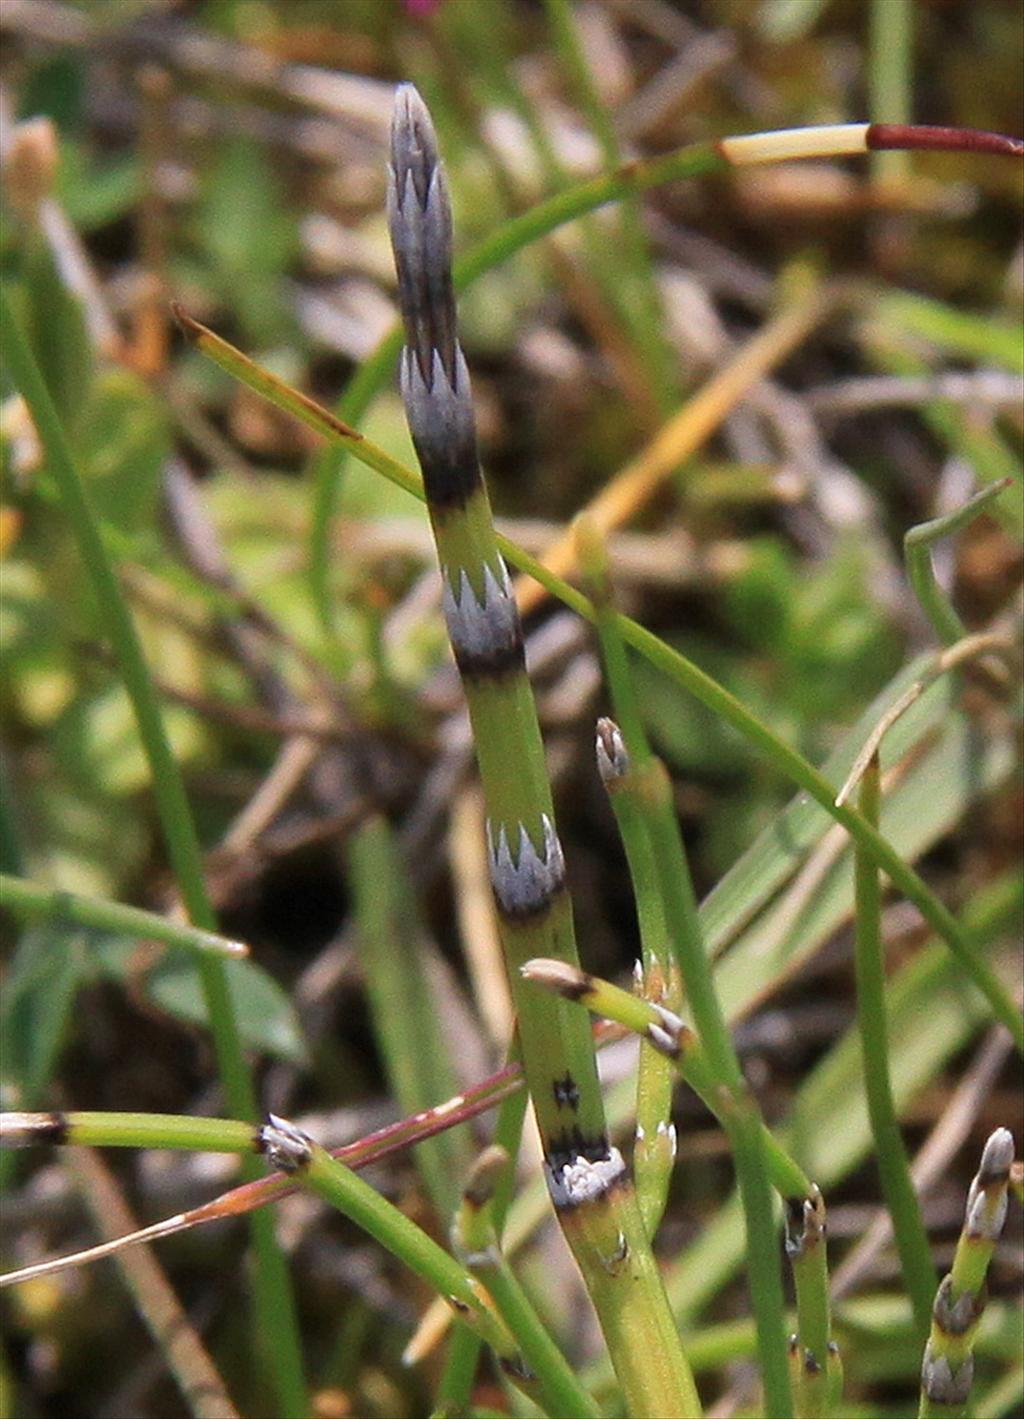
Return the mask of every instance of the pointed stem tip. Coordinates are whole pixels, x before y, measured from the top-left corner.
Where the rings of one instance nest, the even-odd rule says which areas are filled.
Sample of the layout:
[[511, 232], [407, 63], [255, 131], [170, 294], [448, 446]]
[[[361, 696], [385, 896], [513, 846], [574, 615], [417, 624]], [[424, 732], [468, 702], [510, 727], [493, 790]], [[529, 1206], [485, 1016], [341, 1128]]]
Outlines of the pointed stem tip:
[[428, 501], [434, 510], [463, 506], [480, 485], [474, 415], [468, 371], [457, 338], [455, 301], [452, 278], [452, 222], [447, 185], [429, 112], [415, 89], [405, 84], [397, 92], [392, 125], [391, 160], [388, 185], [388, 217], [398, 283], [398, 297], [407, 340], [400, 362], [401, 387], [408, 422], [423, 472]]
[[1014, 1159], [1015, 1146], [1011, 1131], [1001, 1126], [993, 1132], [986, 1141], [977, 1177], [979, 1184], [983, 1186], [994, 1181], [1004, 1181], [1009, 1175], [1009, 1171]]
[[433, 389], [435, 350], [450, 384], [456, 384], [456, 349], [455, 306], [451, 273], [452, 251], [452, 222], [447, 184], [429, 111], [413, 85], [403, 84], [397, 90], [391, 130], [391, 159], [388, 195], [388, 217], [397, 270], [401, 310], [406, 327], [408, 344], [418, 363], [420, 376], [428, 389]]
[[566, 998], [576, 1000], [589, 993], [591, 989], [591, 981], [588, 975], [577, 967], [557, 959], [545, 958], [534, 958], [520, 966], [520, 972], [524, 979], [560, 994]]
[[605, 787], [611, 789], [623, 778], [628, 775], [631, 769], [631, 760], [619, 726], [609, 717], [602, 717], [597, 720], [596, 731], [596, 756], [599, 773]]

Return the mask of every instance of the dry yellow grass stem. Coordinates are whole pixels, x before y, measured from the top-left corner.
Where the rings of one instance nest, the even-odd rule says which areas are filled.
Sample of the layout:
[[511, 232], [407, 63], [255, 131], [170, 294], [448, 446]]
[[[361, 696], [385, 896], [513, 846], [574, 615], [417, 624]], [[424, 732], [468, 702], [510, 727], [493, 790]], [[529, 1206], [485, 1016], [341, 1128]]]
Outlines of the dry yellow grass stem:
[[[700, 447], [754, 384], [785, 359], [827, 311], [829, 304], [817, 286], [794, 298], [661, 428], [647, 446], [585, 508], [603, 535], [628, 522], [652, 497], [673, 469]], [[548, 547], [541, 560], [546, 568], [563, 578], [574, 572], [576, 561], [573, 532], [569, 528]], [[539, 583], [520, 575], [515, 586], [521, 614], [526, 614], [541, 604], [548, 593]]]

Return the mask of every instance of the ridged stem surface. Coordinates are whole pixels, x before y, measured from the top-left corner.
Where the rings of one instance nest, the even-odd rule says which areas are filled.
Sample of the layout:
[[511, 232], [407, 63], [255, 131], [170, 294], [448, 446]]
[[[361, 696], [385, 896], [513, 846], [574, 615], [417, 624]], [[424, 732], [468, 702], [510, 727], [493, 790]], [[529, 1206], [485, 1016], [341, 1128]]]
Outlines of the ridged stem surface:
[[478, 460], [468, 372], [457, 340], [451, 269], [451, 221], [447, 190], [429, 114], [415, 91], [403, 86], [396, 97], [388, 210], [407, 342], [401, 358], [401, 382], [407, 415], [420, 463], [443, 579], [443, 604], [452, 645], [465, 690], [486, 803], [490, 870], [509, 976], [517, 1013], [524, 1069], [543, 1143], [549, 1189], [561, 1224], [593, 1300], [630, 1413], [657, 1417], [700, 1414], [699, 1402], [621, 1156], [609, 1144], [590, 1031], [585, 1016], [560, 998], [537, 996], [521, 980], [519, 966], [540, 954], [577, 964], [573, 920], [536, 711], [527, 674], [519, 615], [495, 536]]

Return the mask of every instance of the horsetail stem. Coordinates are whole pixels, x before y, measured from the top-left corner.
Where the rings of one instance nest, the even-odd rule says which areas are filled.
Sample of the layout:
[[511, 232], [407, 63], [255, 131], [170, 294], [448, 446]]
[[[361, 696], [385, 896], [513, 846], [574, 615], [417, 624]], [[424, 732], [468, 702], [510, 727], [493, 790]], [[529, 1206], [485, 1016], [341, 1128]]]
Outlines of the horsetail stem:
[[967, 1414], [974, 1368], [973, 1355], [974, 1340], [986, 1302], [985, 1280], [988, 1266], [1006, 1217], [1008, 1188], [1014, 1157], [1014, 1140], [1008, 1129], [1000, 1127], [988, 1137], [979, 1168], [972, 1182], [965, 1210], [965, 1219], [951, 1269], [938, 1288], [933, 1305], [931, 1327], [922, 1365], [920, 1419], [958, 1419]]
[[516, 1343], [486, 1291], [469, 1271], [425, 1232], [295, 1124], [271, 1114], [257, 1133], [257, 1149], [272, 1167], [288, 1175], [294, 1182], [329, 1202], [442, 1295], [454, 1314], [492, 1347], [509, 1377], [518, 1384], [525, 1374]]
[[[656, 862], [641, 801], [642, 788], [617, 725], [608, 718], [598, 720], [596, 742], [599, 772], [608, 794], [626, 855], [637, 911], [642, 956], [635, 969], [640, 993], [647, 999], [677, 1010], [682, 1002], [681, 979], [668, 940]], [[653, 1237], [663, 1215], [677, 1150], [676, 1131], [671, 1119], [673, 1074], [670, 1062], [649, 1043], [641, 1043], [637, 1080], [637, 1116], [633, 1161], [638, 1201], [648, 1234]]]
[[[601, 978], [556, 960], [534, 959], [521, 968], [524, 979], [634, 1031], [674, 1064], [683, 1078], [716, 1117], [722, 1120], [724, 1095], [698, 1036], [672, 1010], [628, 992]], [[768, 1178], [787, 1204], [800, 1205], [814, 1194], [814, 1185], [762, 1122], [761, 1129]]]
[[827, 1419], [831, 1411], [831, 1402], [837, 1388], [838, 1350], [831, 1338], [831, 1330], [826, 1247], [826, 1216], [823, 1198], [817, 1186], [812, 1186], [809, 1196], [800, 1201], [786, 1201], [786, 1252], [792, 1268], [797, 1302], [797, 1333], [790, 1338], [790, 1353], [793, 1361], [795, 1406], [798, 1419]]
[[493, 1144], [479, 1156], [468, 1179], [452, 1230], [452, 1248], [492, 1298], [498, 1312], [516, 1338], [525, 1360], [536, 1380], [538, 1402], [553, 1416], [572, 1415], [574, 1419], [597, 1419], [599, 1409], [543, 1325], [501, 1250], [496, 1224], [495, 1191], [511, 1168], [511, 1157], [505, 1148]]
[[609, 1143], [590, 1032], [584, 1015], [559, 998], [538, 996], [526, 989], [517, 967], [539, 953], [577, 964], [573, 922], [537, 716], [526, 671], [521, 624], [504, 563], [499, 553], [478, 458], [468, 371], [458, 342], [451, 271], [452, 229], [447, 188], [429, 112], [412, 86], [400, 87], [393, 122], [388, 208], [406, 342], [400, 361], [401, 392], [417, 453], [443, 577], [443, 605], [452, 647], [465, 689], [486, 802], [490, 874], [519, 1026], [525, 1073], [541, 1135], [550, 1194], [597, 1311], [631, 1414], [663, 1416], [700, 1413], [700, 1406], [621, 1156]]
[[[576, 961], [562, 850], [557, 835], [540, 734], [526, 672], [521, 626], [505, 568], [494, 541], [489, 503], [479, 467], [468, 371], [456, 337], [451, 275], [451, 218], [428, 113], [413, 89], [402, 88], [396, 101], [388, 206], [407, 340], [401, 359], [401, 383], [409, 424], [420, 461], [443, 577], [443, 606], [453, 650], [466, 692], [486, 799], [489, 867], [506, 951], [514, 965], [534, 953], [533, 941], [551, 940], [551, 955]], [[549, 1152], [607, 1158], [608, 1148], [589, 1032], [570, 1020], [568, 1012], [548, 1012], [533, 1040], [535, 1013], [528, 1007], [519, 1014], [527, 1076]]]
[[[623, 640], [654, 666], [750, 742], [849, 833], [852, 839], [884, 870], [894, 886], [916, 905], [925, 919], [944, 940], [1012, 1036], [1019, 1052], [1024, 1053], [1024, 1023], [1010, 993], [974, 946], [970, 936], [912, 866], [903, 859], [889, 841], [852, 808], [836, 801], [836, 791], [829, 778], [759, 720], [743, 703], [686, 657], [634, 620], [616, 612], [616, 622]], [[178, 308], [173, 308], [185, 334], [200, 350], [237, 379], [332, 442], [345, 447], [364, 463], [419, 499], [427, 501], [421, 480], [381, 449]], [[593, 622], [597, 616], [590, 600], [513, 541], [498, 535], [495, 542], [507, 559], [574, 611]]]
[[[665, 878], [685, 876], [688, 872], [666, 773], [649, 746], [625, 644], [617, 622], [607, 553], [596, 518], [584, 512], [574, 522], [577, 558], [593, 605], [607, 684], [615, 713], [623, 727], [606, 718], [598, 721], [596, 745], [599, 772], [607, 791], [626, 854], [637, 910], [642, 952], [642, 994], [674, 1011], [682, 1008], [683, 979], [672, 937], [689, 926], [671, 911], [677, 900]], [[664, 1211], [676, 1155], [676, 1131], [670, 1120], [673, 1080], [670, 1064], [649, 1045], [641, 1045], [637, 1082], [637, 1120], [633, 1162], [638, 1196], [648, 1234], [653, 1237]]]

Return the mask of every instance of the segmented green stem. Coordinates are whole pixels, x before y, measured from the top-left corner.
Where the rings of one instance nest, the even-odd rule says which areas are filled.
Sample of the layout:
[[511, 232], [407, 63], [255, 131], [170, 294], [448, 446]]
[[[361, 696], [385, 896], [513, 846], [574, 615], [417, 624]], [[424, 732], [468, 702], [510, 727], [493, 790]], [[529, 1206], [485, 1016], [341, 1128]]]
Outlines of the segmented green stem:
[[[734, 1155], [746, 1219], [749, 1278], [758, 1334], [766, 1401], [773, 1415], [789, 1413], [792, 1400], [781, 1321], [783, 1301], [764, 1141], [764, 1128], [756, 1101], [745, 1085], [714, 984], [685, 848], [666, 769], [650, 751], [630, 678], [625, 649], [611, 602], [607, 571], [597, 534], [585, 522], [577, 523], [578, 543], [593, 582], [595, 616], [607, 665], [633, 740], [622, 746], [622, 754], [637, 753], [635, 775], [660, 899], [675, 960], [716, 1087], [717, 1114], [728, 1134]], [[606, 758], [610, 768], [620, 756], [611, 734]]]
[[[627, 858], [637, 912], [641, 946], [640, 983], [644, 997], [677, 1012], [682, 1006], [682, 976], [669, 938], [665, 898], [655, 841], [664, 836], [663, 808], [674, 816], [674, 806], [653, 790], [652, 776], [659, 773], [646, 736], [626, 652], [615, 615], [605, 549], [595, 523], [581, 515], [575, 525], [579, 562], [593, 603], [607, 681], [615, 713], [625, 732], [611, 719], [598, 720], [596, 746], [598, 768], [612, 807]], [[664, 1211], [676, 1155], [676, 1132], [671, 1120], [673, 1074], [670, 1063], [647, 1042], [641, 1044], [637, 1083], [637, 1119], [634, 1152], [634, 1171], [638, 1200], [648, 1233], [653, 1237]]]
[[797, 1331], [790, 1339], [790, 1352], [794, 1373], [794, 1393], [798, 1419], [828, 1419], [838, 1392], [839, 1364], [837, 1348], [831, 1339], [831, 1330], [827, 1262], [825, 1206], [819, 1188], [813, 1186], [809, 1197], [798, 1203], [786, 1203], [786, 1251], [792, 1267], [797, 1303]]
[[[698, 1036], [673, 1012], [622, 989], [605, 980], [560, 961], [540, 958], [527, 962], [521, 969], [525, 979], [578, 1004], [595, 1014], [614, 1021], [639, 1035], [672, 1061], [686, 1082], [721, 1122], [722, 1093]], [[797, 1205], [813, 1195], [814, 1187], [801, 1168], [762, 1123], [767, 1170], [773, 1185], [785, 1203]]]
[[257, 1127], [247, 1122], [218, 1118], [149, 1114], [133, 1112], [52, 1111], [48, 1112], [12, 1112], [0, 1114], [0, 1147], [11, 1148], [49, 1144], [73, 1144], [90, 1146], [146, 1148], [233, 1153], [257, 1152]]
[[465, 689], [488, 814], [488, 845], [492, 884], [518, 1017], [524, 1069], [545, 1151], [546, 1175], [560, 1223], [582, 1270], [632, 1414], [659, 1416], [699, 1413], [699, 1404], [620, 1154], [609, 1145], [591, 1037], [585, 1018], [557, 998], [537, 998], [525, 989], [517, 967], [538, 953], [576, 963], [572, 915], [536, 713], [526, 670], [519, 614], [495, 536], [477, 454], [468, 371], [457, 339], [451, 269], [451, 223], [447, 192], [429, 114], [416, 92], [405, 85], [396, 98], [389, 191], [389, 215], [407, 343], [401, 358], [402, 392], [419, 460], [443, 578], [443, 604], [450, 637]]
[[259, 1150], [271, 1166], [289, 1175], [294, 1182], [324, 1198], [444, 1297], [455, 1316], [479, 1334], [495, 1351], [511, 1379], [529, 1388], [515, 1341], [495, 1309], [492, 1300], [467, 1269], [392, 1204], [294, 1124], [272, 1115], [259, 1131]]
[[[789, 778], [849, 832], [851, 838], [876, 862], [944, 940], [991, 1007], [993, 1013], [1010, 1031], [1019, 1052], [1024, 1054], [1024, 1022], [1009, 992], [978, 952], [970, 936], [919, 875], [858, 811], [836, 801], [836, 789], [824, 774], [778, 736], [700, 667], [634, 620], [618, 612], [616, 619], [624, 641], [752, 744], [779, 773]], [[349, 449], [359, 460], [422, 501], [427, 499], [420, 479], [387, 453], [177, 308], [176, 313], [184, 331], [205, 354], [246, 385], [330, 440]], [[500, 533], [494, 538], [500, 554], [568, 607], [592, 622], [597, 612], [588, 598]]]
[[[682, 1003], [681, 975], [668, 939], [660, 881], [644, 811], [643, 781], [633, 766], [617, 726], [610, 719], [600, 719], [597, 728], [597, 760], [622, 839], [636, 903], [642, 954], [636, 968], [638, 988], [646, 999], [678, 1011]], [[676, 1130], [671, 1120], [673, 1072], [669, 1061], [646, 1041], [641, 1043], [637, 1082], [637, 1116], [633, 1161], [638, 1203], [649, 1236], [653, 1237], [664, 1213], [677, 1150]]]
[[973, 1374], [973, 1343], [985, 1304], [985, 1276], [1005, 1219], [1010, 1171], [1014, 1156], [1014, 1141], [1008, 1129], [998, 1128], [987, 1140], [978, 1172], [972, 1182], [965, 1211], [965, 1220], [950, 1273], [944, 1278], [935, 1296], [930, 1330], [922, 1366], [920, 1419], [963, 1419], [967, 1415]]
[[503, 1148], [494, 1145], [482, 1154], [472, 1170], [452, 1231], [453, 1250], [491, 1296], [496, 1308], [521, 1346], [523, 1358], [537, 1378], [542, 1404], [551, 1416], [596, 1417], [600, 1411], [541, 1322], [502, 1251], [495, 1226], [493, 1198], [495, 1183], [511, 1169], [511, 1158]]

